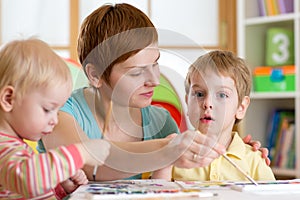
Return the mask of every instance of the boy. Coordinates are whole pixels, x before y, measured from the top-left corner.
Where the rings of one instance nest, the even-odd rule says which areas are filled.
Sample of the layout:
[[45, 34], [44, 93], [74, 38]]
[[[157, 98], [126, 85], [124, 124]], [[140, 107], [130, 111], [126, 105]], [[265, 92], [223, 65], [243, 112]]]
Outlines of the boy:
[[[36, 39], [29, 39], [25, 40], [13, 41], [3, 47], [0, 51], [0, 161], [0, 198], [8, 199], [61, 199], [77, 188], [79, 184], [87, 184], [87, 179], [83, 171], [78, 170], [86, 163], [94, 165], [103, 163], [107, 156], [109, 151], [109, 143], [103, 140], [87, 141], [81, 144], [72, 144], [68, 146], [59, 147], [46, 153], [40, 154], [35, 154], [31, 148], [22, 140], [25, 139], [33, 141], [37, 141], [44, 135], [50, 134], [55, 126], [58, 122], [57, 117], [58, 110], [65, 102], [71, 93], [72, 89], [72, 78], [68, 68], [62, 59], [52, 51], [50, 47], [45, 43]], [[93, 150], [96, 141], [102, 145], [102, 151]]]
[[[226, 154], [239, 166], [255, 180], [275, 180], [272, 170], [261, 156], [261, 152], [257, 151], [255, 152], [251, 150], [252, 147], [244, 143], [237, 132], [232, 132], [233, 126], [239, 122], [243, 118], [250, 103], [251, 75], [249, 70], [244, 61], [227, 51], [212, 51], [198, 58], [190, 67], [185, 81], [186, 97], [186, 102], [188, 106], [188, 116], [191, 124], [203, 134], [216, 139], [216, 142], [224, 145], [227, 150]], [[247, 180], [247, 178], [233, 167], [229, 162], [222, 157], [219, 157], [206, 167], [187, 169], [173, 167], [173, 178], [176, 180], [189, 180], [212, 181], [231, 180], [235, 181], [240, 180]], [[200, 155], [195, 154], [193, 159], [199, 159]]]

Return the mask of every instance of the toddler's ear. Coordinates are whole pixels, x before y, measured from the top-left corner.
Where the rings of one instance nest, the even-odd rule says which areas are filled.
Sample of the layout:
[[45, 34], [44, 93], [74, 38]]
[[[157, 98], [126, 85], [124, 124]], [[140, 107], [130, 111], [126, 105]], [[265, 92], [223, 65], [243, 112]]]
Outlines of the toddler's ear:
[[248, 107], [250, 103], [250, 98], [249, 96], [245, 96], [242, 101], [238, 108], [237, 112], [236, 113], [236, 119], [243, 119], [246, 113]]
[[0, 92], [0, 105], [3, 111], [4, 110], [5, 112], [9, 112], [11, 111], [13, 107], [14, 97], [14, 87], [10, 86], [5, 86]]

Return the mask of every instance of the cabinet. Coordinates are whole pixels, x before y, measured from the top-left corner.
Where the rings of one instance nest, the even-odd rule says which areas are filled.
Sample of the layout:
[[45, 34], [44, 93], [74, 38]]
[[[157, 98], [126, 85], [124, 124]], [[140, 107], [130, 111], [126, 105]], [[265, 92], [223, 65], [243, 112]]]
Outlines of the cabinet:
[[298, 0], [294, 0], [294, 12], [290, 13], [270, 16], [259, 16], [259, 6], [257, 0], [239, 0], [237, 7], [237, 20], [238, 42], [238, 55], [246, 60], [249, 66], [253, 69], [257, 66], [261, 66], [265, 64], [266, 32], [271, 27], [287, 28], [294, 31], [294, 38], [295, 74], [295, 92], [251, 92], [251, 104], [248, 110], [245, 118], [242, 122], [242, 134], [251, 134], [255, 140], [261, 141], [262, 145], [266, 146], [268, 120], [270, 114], [274, 108], [284, 108], [295, 109], [295, 140], [296, 148], [295, 147], [296, 160], [295, 169], [285, 169], [272, 167], [274, 174], [278, 177], [289, 177], [300, 178], [300, 106], [300, 53], [300, 3]]

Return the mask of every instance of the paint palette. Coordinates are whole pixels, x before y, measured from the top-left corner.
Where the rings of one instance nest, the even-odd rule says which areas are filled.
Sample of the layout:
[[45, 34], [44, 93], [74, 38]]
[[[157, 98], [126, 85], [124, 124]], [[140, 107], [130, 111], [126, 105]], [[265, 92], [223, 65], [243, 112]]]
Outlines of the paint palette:
[[180, 191], [180, 187], [169, 182], [161, 181], [146, 180], [142, 181], [140, 180], [136, 180], [138, 181], [116, 181], [112, 182], [94, 183], [88, 185], [87, 192], [95, 194], [138, 194], [157, 193], [176, 193]]
[[299, 179], [295, 179], [293, 180], [287, 180], [267, 181], [260, 181], [258, 182], [258, 186], [252, 184], [246, 183], [237, 183], [231, 186], [232, 189], [243, 192], [250, 192], [260, 194], [267, 194], [292, 193], [300, 193], [300, 181]]
[[175, 182], [169, 182], [164, 180], [152, 179], [148, 179], [146, 180], [124, 180], [105, 182], [92, 182], [87, 185], [82, 185], [71, 195], [71, 199], [130, 199], [135, 198], [139, 199], [148, 198], [154, 198], [158, 197], [162, 198], [181, 197], [210, 197], [214, 195], [213, 193], [205, 191], [197, 190], [191, 190], [183, 188]]
[[218, 189], [216, 190], [225, 189], [231, 189], [231, 185], [232, 186], [236, 183], [232, 181], [177, 181], [175, 182], [183, 188], [193, 190], [213, 190]]

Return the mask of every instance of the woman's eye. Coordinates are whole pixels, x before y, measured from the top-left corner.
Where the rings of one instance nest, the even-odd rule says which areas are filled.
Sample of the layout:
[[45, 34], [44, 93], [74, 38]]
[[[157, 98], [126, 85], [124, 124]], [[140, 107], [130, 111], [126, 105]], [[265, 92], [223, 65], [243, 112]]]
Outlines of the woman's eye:
[[132, 76], [138, 76], [142, 74], [143, 74], [144, 70], [144, 68], [136, 68], [138, 69], [134, 69], [129, 72], [129, 75]]
[[152, 67], [159, 67], [159, 63], [158, 62], [154, 62], [156, 63], [153, 63]]
[[138, 72], [136, 73], [132, 73], [129, 75], [134, 76], [138, 76], [142, 74], [142, 72]]
[[128, 74], [131, 76], [138, 76], [142, 74], [142, 70], [136, 70], [131, 72]]

